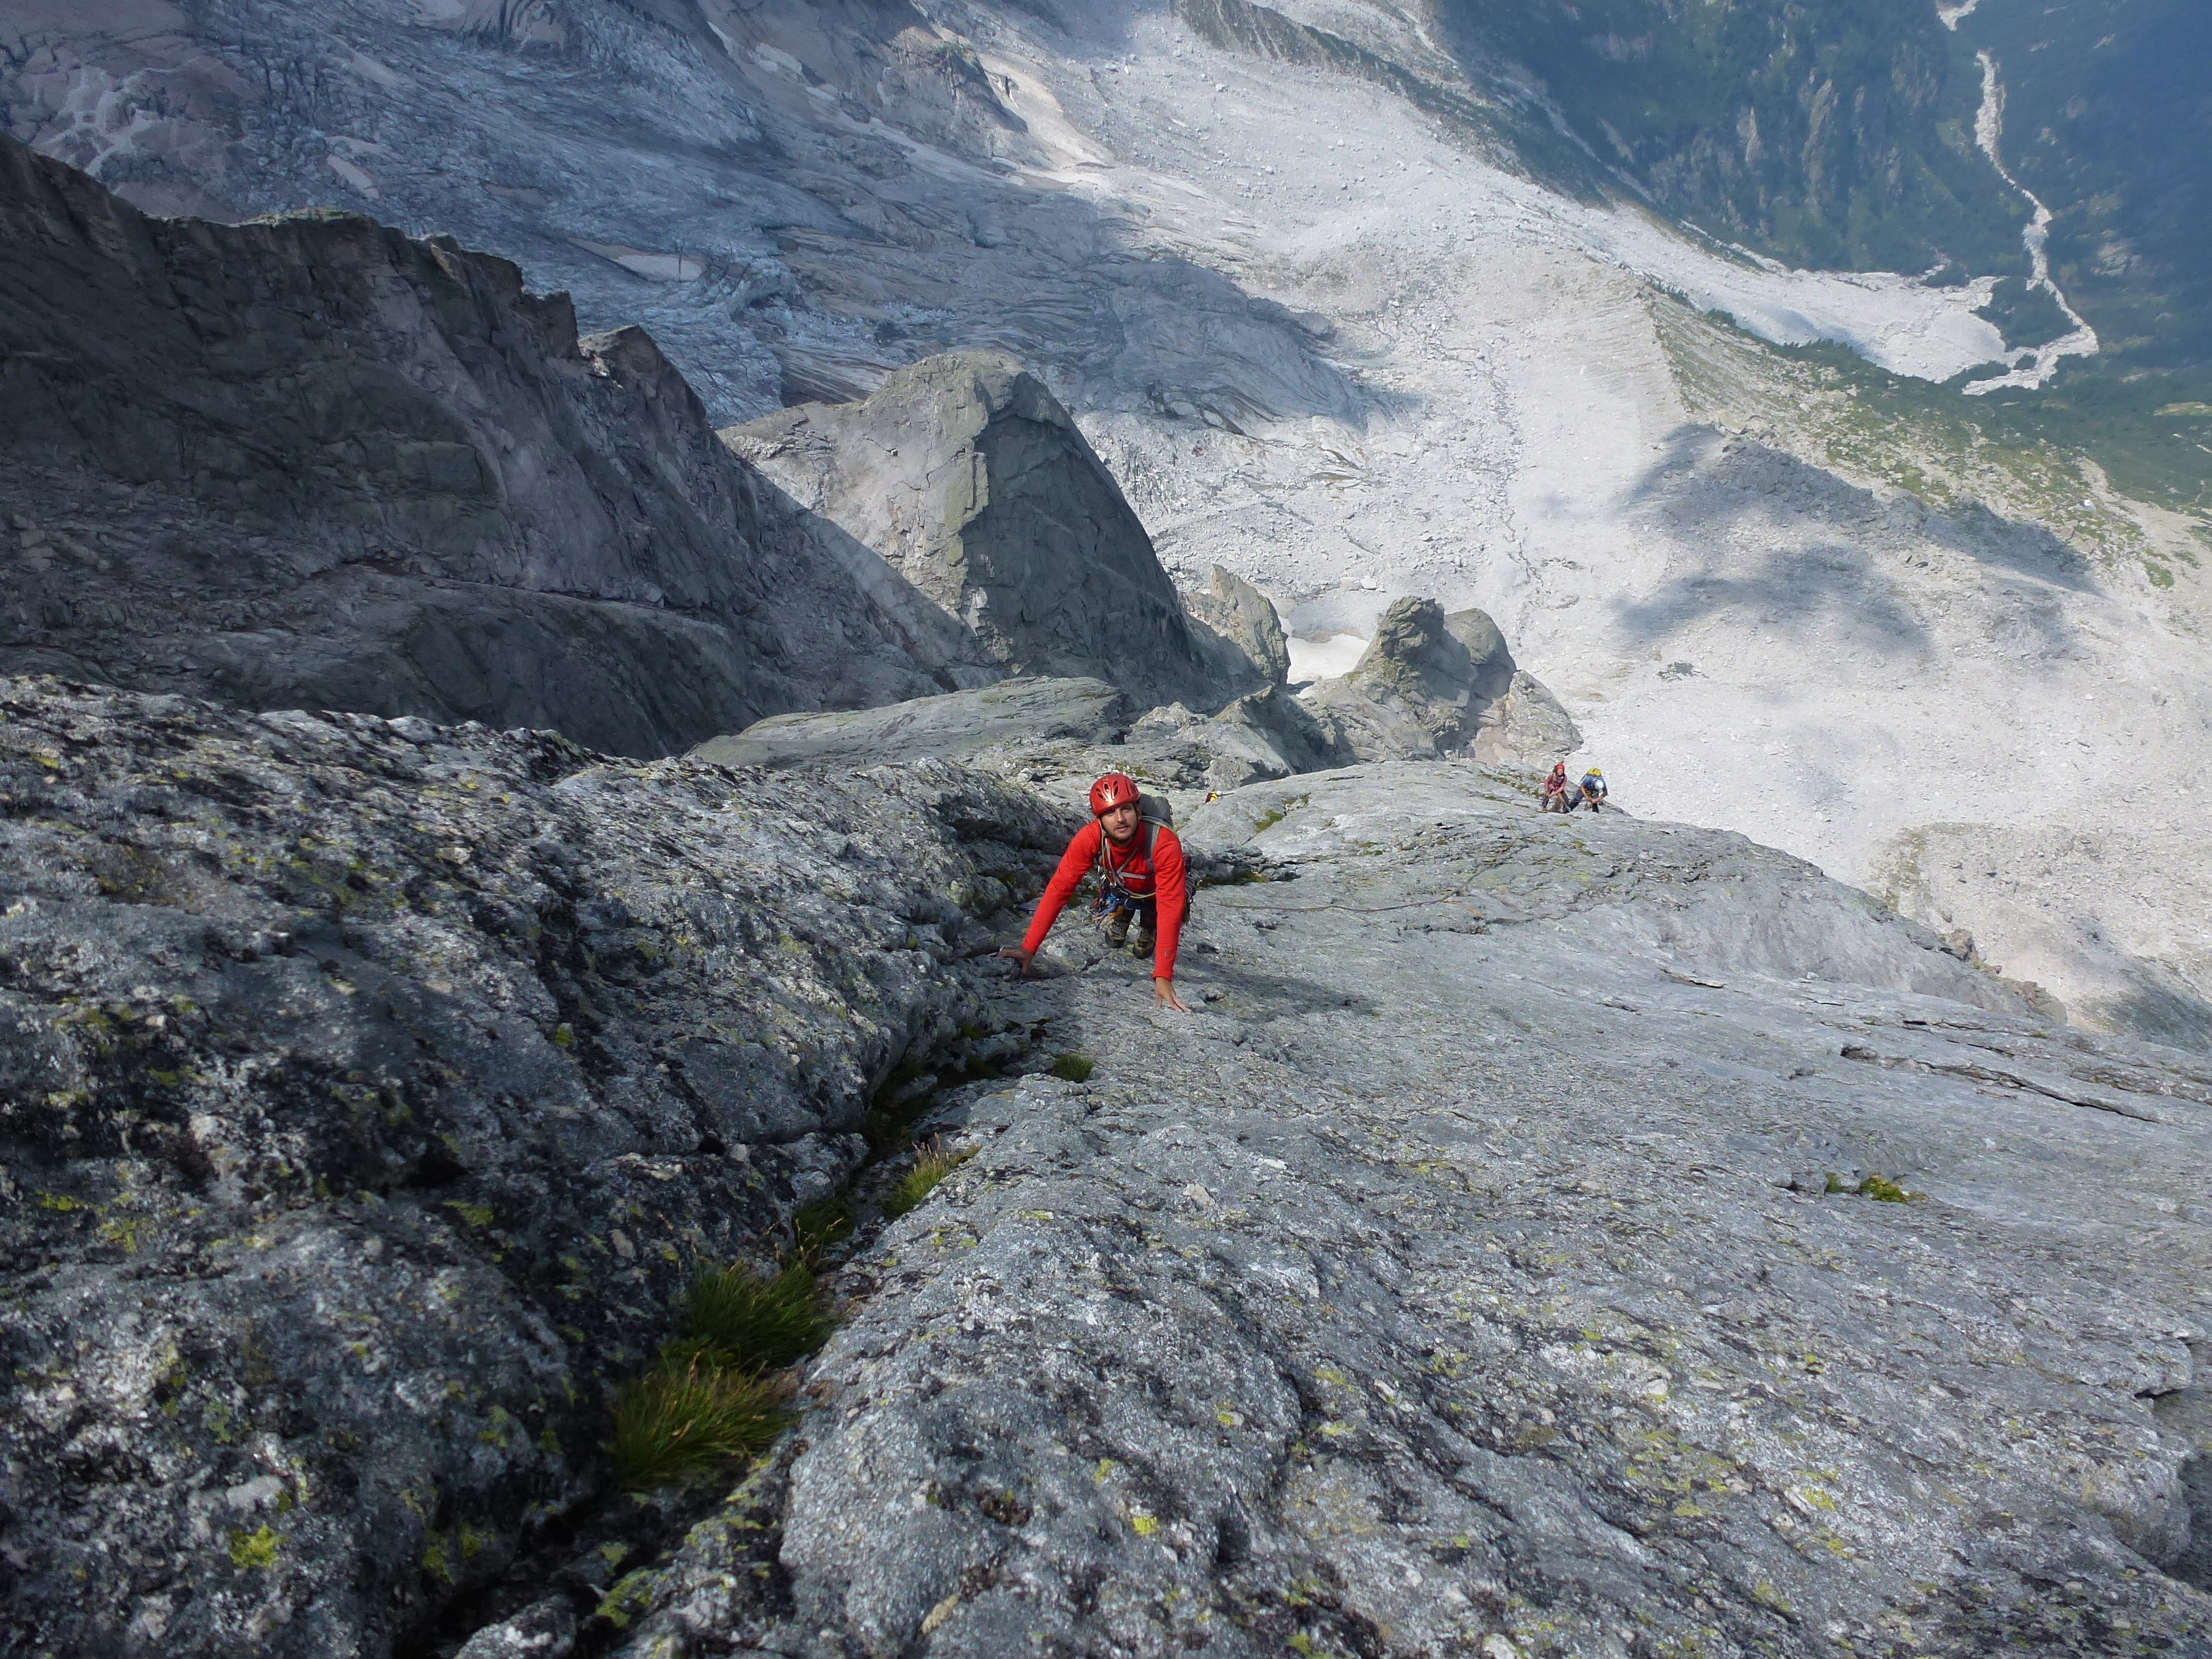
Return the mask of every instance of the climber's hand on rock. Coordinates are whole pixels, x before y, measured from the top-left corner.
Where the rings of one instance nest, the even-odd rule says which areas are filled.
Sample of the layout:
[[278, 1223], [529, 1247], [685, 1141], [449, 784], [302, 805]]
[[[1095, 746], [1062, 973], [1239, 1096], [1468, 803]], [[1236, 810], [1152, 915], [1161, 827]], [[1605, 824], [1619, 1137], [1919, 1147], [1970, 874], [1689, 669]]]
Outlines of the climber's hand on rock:
[[1153, 998], [1155, 1006], [1170, 1008], [1185, 1012], [1191, 1012], [1176, 994], [1172, 977], [1163, 977], [1153, 980]]
[[1017, 963], [1016, 977], [1021, 977], [1029, 971], [1036, 953], [1032, 951], [1018, 946], [1001, 949], [998, 954], [1001, 958], [1011, 959]]

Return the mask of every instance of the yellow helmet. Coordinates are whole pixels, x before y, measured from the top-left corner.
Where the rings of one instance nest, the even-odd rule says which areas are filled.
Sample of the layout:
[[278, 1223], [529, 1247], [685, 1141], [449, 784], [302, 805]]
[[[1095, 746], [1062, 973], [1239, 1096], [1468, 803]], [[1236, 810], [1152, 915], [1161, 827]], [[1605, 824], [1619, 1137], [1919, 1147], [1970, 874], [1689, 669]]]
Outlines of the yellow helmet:
[[1599, 777], [1602, 776], [1601, 769], [1594, 766], [1589, 769], [1589, 775]]

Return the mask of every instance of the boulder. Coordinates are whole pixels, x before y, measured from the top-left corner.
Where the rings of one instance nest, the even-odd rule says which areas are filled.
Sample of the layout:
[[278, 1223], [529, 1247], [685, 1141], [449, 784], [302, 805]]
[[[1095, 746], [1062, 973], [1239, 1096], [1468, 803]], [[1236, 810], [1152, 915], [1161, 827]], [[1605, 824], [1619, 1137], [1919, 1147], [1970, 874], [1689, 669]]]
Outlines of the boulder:
[[1212, 787], [1237, 787], [1262, 778], [1284, 776], [1352, 763], [1358, 757], [1338, 738], [1334, 730], [1317, 720], [1305, 705], [1279, 684], [1235, 700], [1206, 724], [1207, 735], [1224, 761], [1236, 761], [1240, 742], [1273, 757], [1279, 769], [1255, 768], [1248, 773], [1237, 773], [1232, 766], [1217, 772], [1211, 781]]
[[82, 173], [0, 136], [0, 493], [9, 515], [1, 530], [0, 672], [46, 672], [161, 692], [202, 692], [254, 708], [315, 707], [557, 729], [596, 749], [662, 755], [783, 709], [889, 701], [956, 683], [919, 666], [904, 642], [913, 605], [889, 582], [864, 588], [814, 548], [763, 538], [757, 480], [716, 441], [698, 398], [641, 329], [580, 338], [567, 296], [526, 293], [516, 266], [439, 238], [415, 240], [362, 216], [320, 210], [236, 226], [149, 218]]
[[986, 664], [1006, 674], [1103, 678], [1146, 706], [1178, 701], [1212, 708], [1252, 685], [1252, 676], [1228, 677], [1193, 628], [1142, 525], [1066, 410], [1039, 380], [998, 354], [967, 351], [927, 358], [893, 374], [860, 403], [803, 404], [722, 432], [723, 442], [763, 473], [800, 513], [823, 521], [813, 534], [845, 549], [849, 561], [872, 556], [973, 638], [957, 659], [918, 634], [910, 643], [927, 665], [957, 674]]
[[1583, 740], [1567, 710], [1553, 693], [1526, 671], [1516, 668], [1505, 693], [1483, 710], [1473, 749], [1474, 757], [1481, 761], [1513, 761], [1543, 766], [1580, 748]]
[[1429, 758], [1469, 751], [1486, 760], [1548, 758], [1577, 747], [1580, 739], [1565, 710], [1539, 682], [1516, 667], [1500, 630], [1485, 611], [1471, 609], [1447, 614], [1434, 599], [1410, 597], [1395, 601], [1383, 614], [1367, 650], [1350, 673], [1317, 686], [1308, 700], [1316, 718], [1333, 726], [1341, 742], [1363, 759]]

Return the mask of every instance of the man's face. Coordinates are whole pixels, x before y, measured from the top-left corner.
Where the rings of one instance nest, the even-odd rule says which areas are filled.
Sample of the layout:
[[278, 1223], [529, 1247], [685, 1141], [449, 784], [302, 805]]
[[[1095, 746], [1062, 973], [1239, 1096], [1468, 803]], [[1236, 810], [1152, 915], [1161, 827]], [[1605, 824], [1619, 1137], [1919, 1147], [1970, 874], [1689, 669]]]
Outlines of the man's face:
[[1115, 842], [1125, 842], [1133, 836], [1140, 818], [1139, 808], [1134, 802], [1125, 802], [1112, 808], [1102, 816], [1101, 821], [1105, 832]]

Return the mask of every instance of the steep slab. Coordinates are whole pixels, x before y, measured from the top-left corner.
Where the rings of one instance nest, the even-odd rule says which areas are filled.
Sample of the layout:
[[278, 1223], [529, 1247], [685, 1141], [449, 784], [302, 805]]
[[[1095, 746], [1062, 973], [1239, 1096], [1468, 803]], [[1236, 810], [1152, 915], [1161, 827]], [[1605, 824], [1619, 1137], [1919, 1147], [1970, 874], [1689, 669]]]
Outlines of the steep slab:
[[1187, 819], [1193, 846], [1252, 845], [1272, 878], [1201, 892], [1177, 978], [1194, 1015], [1152, 1012], [1139, 963], [1064, 926], [1046, 979], [1006, 982], [992, 1005], [1097, 1063], [1083, 1083], [1039, 1076], [958, 1091], [936, 1123], [974, 1158], [851, 1261], [839, 1284], [861, 1301], [812, 1374], [806, 1425], [676, 1556], [630, 1581], [620, 1652], [997, 1658], [1012, 1653], [1475, 1655], [1608, 1659], [1676, 1654], [1829, 1659], [1841, 1652], [2071, 1656], [2198, 1652], [2212, 1638], [2204, 1562], [2212, 1242], [2197, 1173], [2212, 1151], [2212, 1071], [2174, 1052], [2055, 1029], [1915, 929], [1799, 861], [1722, 833], [1631, 821], [1552, 820], [1472, 766], [1397, 763], [1242, 789]]

